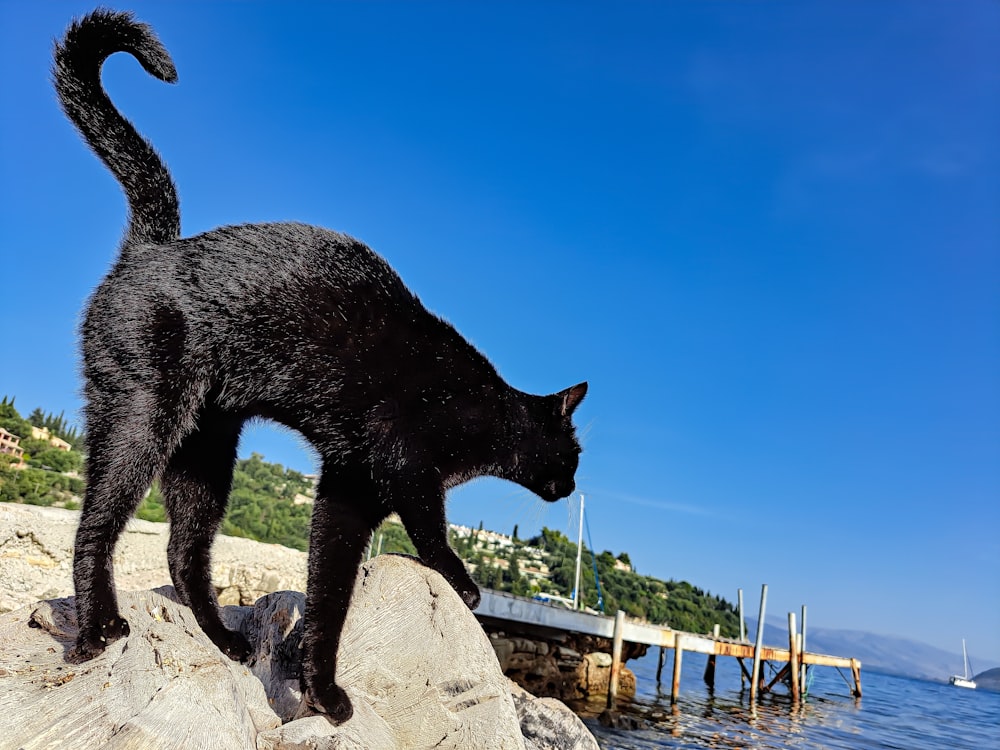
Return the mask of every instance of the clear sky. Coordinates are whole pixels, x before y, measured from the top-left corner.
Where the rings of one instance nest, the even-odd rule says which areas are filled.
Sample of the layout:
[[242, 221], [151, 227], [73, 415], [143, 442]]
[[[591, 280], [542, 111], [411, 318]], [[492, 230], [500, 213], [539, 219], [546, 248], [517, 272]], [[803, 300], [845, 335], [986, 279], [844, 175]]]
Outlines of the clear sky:
[[[157, 82], [124, 54], [108, 61], [104, 80], [114, 100], [162, 152], [179, 186], [185, 234], [246, 221], [301, 220], [354, 234], [387, 258], [428, 307], [453, 322], [517, 388], [548, 393], [588, 379], [591, 391], [577, 415], [586, 449], [579, 473], [595, 548], [628, 553], [641, 573], [686, 580], [734, 601], [740, 586], [755, 610], [761, 582], [770, 584], [770, 615], [809, 606], [809, 623], [907, 636], [955, 651], [966, 637], [976, 667], [1000, 657], [1000, 4], [983, 0], [947, 2], [399, 3], [133, 2], [128, 5], [156, 28], [180, 70], [176, 87]], [[5, 72], [0, 140], [0, 248], [3, 284], [0, 389], [22, 408], [78, 413], [76, 328], [81, 304], [113, 260], [126, 213], [120, 190], [60, 115], [48, 77], [52, 41], [90, 1], [1, 2], [0, 59]], [[575, 517], [566, 501], [550, 506], [499, 480], [481, 480], [451, 493], [450, 520], [528, 536], [545, 524], [574, 536]], [[294, 436], [256, 427], [240, 449], [309, 472], [314, 461]]]

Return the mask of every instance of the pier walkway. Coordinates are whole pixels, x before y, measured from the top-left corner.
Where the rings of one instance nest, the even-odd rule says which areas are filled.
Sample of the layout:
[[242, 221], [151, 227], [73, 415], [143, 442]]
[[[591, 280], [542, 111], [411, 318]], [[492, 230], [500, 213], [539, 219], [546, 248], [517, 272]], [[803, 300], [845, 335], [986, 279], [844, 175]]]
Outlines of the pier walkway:
[[[854, 684], [852, 691], [857, 698], [861, 696], [860, 661], [853, 658], [806, 652], [803, 646], [805, 633], [796, 631], [794, 614], [789, 613], [789, 645], [779, 647], [765, 646], [762, 642], [762, 627], [758, 628], [757, 642], [718, 637], [718, 624], [714, 635], [697, 634], [674, 630], [668, 627], [627, 620], [621, 611], [614, 617], [593, 614], [484, 589], [481, 602], [475, 613], [477, 617], [529, 626], [553, 633], [572, 632], [608, 638], [614, 641], [612, 671], [608, 700], [609, 705], [613, 704], [617, 690], [617, 679], [621, 664], [621, 642], [628, 642], [660, 647], [658, 681], [663, 665], [665, 650], [674, 650], [671, 701], [677, 701], [683, 652], [687, 651], [705, 654], [709, 657], [705, 673], [705, 682], [714, 688], [715, 657], [734, 657], [739, 661], [743, 676], [751, 685], [751, 703], [755, 703], [757, 694], [770, 691], [779, 681], [787, 681], [793, 700], [801, 700], [804, 670], [806, 665], [846, 668], [851, 670]], [[769, 683], [764, 684], [761, 665], [765, 662], [776, 662], [784, 665]], [[761, 612], [757, 623], [763, 623], [766, 600], [766, 585], [762, 589]], [[746, 661], [752, 662], [752, 668], [747, 668]]]

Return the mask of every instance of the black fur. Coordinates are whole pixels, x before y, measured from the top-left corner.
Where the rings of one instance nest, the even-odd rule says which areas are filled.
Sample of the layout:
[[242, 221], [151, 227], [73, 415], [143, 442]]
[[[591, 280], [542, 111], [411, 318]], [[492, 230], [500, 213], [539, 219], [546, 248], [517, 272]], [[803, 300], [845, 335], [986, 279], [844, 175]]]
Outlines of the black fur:
[[336, 723], [352, 715], [349, 699], [334, 680], [340, 635], [361, 556], [373, 529], [391, 512], [399, 513], [424, 563], [443, 574], [471, 609], [479, 605], [479, 591], [448, 544], [443, 498], [447, 489], [476, 476], [491, 475], [517, 482], [550, 502], [572, 493], [580, 449], [570, 417], [586, 393], [586, 382], [549, 396], [529, 395], [507, 386], [489, 362], [447, 323], [427, 311], [383, 260], [355, 238], [299, 223], [230, 226], [179, 240], [179, 210], [173, 183], [157, 153], [113, 107], [100, 84], [100, 64], [115, 51], [131, 52], [156, 78], [175, 80], [173, 63], [150, 29], [125, 13], [98, 10], [72, 25], [55, 51], [54, 79], [62, 106], [86, 141], [123, 185], [131, 215], [119, 258], [88, 303], [82, 327], [88, 446], [88, 485], [73, 558], [80, 635], [69, 658], [87, 661], [129, 630], [117, 607], [112, 568], [114, 543], [152, 480], [160, 478], [172, 526], [168, 554], [173, 583], [207, 635], [230, 657], [244, 660], [251, 651], [244, 637], [224, 627], [210, 580], [210, 545], [225, 511], [240, 430], [249, 418], [266, 417], [300, 432], [317, 450], [323, 464], [311, 525], [302, 683], [306, 704]]

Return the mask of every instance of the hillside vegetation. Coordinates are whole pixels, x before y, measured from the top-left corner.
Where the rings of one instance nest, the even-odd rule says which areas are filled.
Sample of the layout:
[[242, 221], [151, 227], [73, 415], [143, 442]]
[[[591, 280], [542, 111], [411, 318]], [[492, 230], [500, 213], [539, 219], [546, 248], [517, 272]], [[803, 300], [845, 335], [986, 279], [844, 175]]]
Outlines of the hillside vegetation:
[[[227, 511], [220, 530], [223, 534], [278, 544], [301, 550], [307, 549], [313, 491], [312, 482], [300, 473], [277, 464], [265, 462], [260, 454], [252, 453], [250, 458], [236, 461]], [[159, 522], [168, 520], [162, 496], [156, 484], [138, 508], [136, 516], [142, 519]]]
[[[16, 462], [12, 455], [0, 454], [0, 501], [21, 502], [38, 505], [58, 505], [70, 508], [78, 508], [85, 483], [79, 475], [83, 465], [82, 440], [76, 429], [68, 426], [63, 415], [55, 416], [37, 409], [25, 420], [14, 407], [14, 399], [3, 397], [0, 401], [0, 427], [20, 439], [19, 447], [24, 450], [24, 468], [15, 468]], [[70, 451], [57, 448], [48, 441], [32, 437], [32, 427], [48, 430], [51, 436], [64, 440], [70, 444]]]
[[[634, 572], [627, 552], [616, 556], [606, 550], [596, 555], [596, 578], [594, 553], [584, 545], [581, 557], [581, 597], [585, 608], [612, 613], [621, 608], [632, 617], [690, 632], [709, 633], [715, 624], [719, 623], [722, 635], [737, 636], [739, 632], [738, 615], [733, 605], [684, 581], [662, 580]], [[571, 599], [575, 575], [577, 546], [560, 531], [543, 528], [540, 534], [527, 540], [491, 534], [492, 538], [483, 543], [481, 530], [465, 537], [453, 531], [452, 544], [469, 566], [477, 582], [489, 588], [529, 596], [552, 594]], [[533, 574], [540, 570], [546, 572], [545, 576]]]

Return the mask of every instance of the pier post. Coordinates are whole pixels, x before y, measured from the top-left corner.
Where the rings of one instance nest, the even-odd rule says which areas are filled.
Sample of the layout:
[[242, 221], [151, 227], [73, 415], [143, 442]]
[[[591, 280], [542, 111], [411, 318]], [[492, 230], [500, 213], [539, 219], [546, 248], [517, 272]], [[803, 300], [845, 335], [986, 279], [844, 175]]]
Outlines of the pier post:
[[[801, 634], [800, 653], [805, 654], [807, 645], [806, 642], [806, 621], [807, 609], [806, 605], [802, 605], [801, 612]], [[800, 684], [800, 688], [803, 696], [808, 695], [807, 678], [807, 666], [802, 658], [800, 658], [801, 669]]]
[[659, 650], [658, 663], [656, 675], [656, 679], [658, 687], [661, 683], [661, 676], [665, 658], [665, 650], [663, 646], [659, 646]]
[[851, 668], [855, 684], [854, 691], [854, 697], [861, 698], [862, 694], [860, 672], [860, 663], [857, 659], [851, 658]]
[[[714, 652], [709, 655], [707, 660], [703, 678], [710, 691], [714, 691], [716, 666], [716, 655]], [[717, 641], [720, 634], [720, 626], [717, 622], [713, 629], [713, 639]]]
[[[746, 628], [744, 616], [743, 597], [743, 588], [738, 588], [738, 607], [739, 625], [740, 629], [739, 634], [739, 639], [741, 643], [746, 641]], [[746, 680], [743, 669], [741, 669], [741, 691], [744, 689]], [[739, 665], [743, 666], [742, 658]]]
[[751, 686], [750, 703], [752, 711], [755, 707], [759, 688], [761, 668], [761, 651], [763, 643], [764, 625], [764, 621], [766, 610], [767, 584], [763, 584], [758, 619], [756, 639], [753, 654], [753, 662], [751, 680]]
[[580, 594], [581, 561], [582, 559], [582, 540], [584, 521], [584, 495], [580, 494], [580, 508], [579, 529], [573, 593], [573, 604], [572, 608], [574, 611], [582, 609], [582, 598]]
[[799, 658], [798, 645], [799, 639], [796, 630], [796, 620], [794, 612], [789, 612], [788, 617], [789, 639], [789, 651], [790, 657], [789, 666], [790, 686], [792, 701], [797, 703], [800, 699], [799, 664]]
[[673, 669], [671, 699], [671, 705], [676, 704], [678, 699], [680, 683], [683, 652], [683, 638], [679, 633], [675, 640]]
[[738, 591], [738, 609], [740, 630], [739, 637], [741, 642], [746, 642], [746, 627], [744, 614], [743, 597], [743, 590], [741, 587]]
[[625, 612], [621, 610], [617, 610], [615, 618], [613, 637], [612, 662], [607, 701], [607, 708], [614, 708], [617, 695], [621, 664], [623, 637], [623, 631]]

